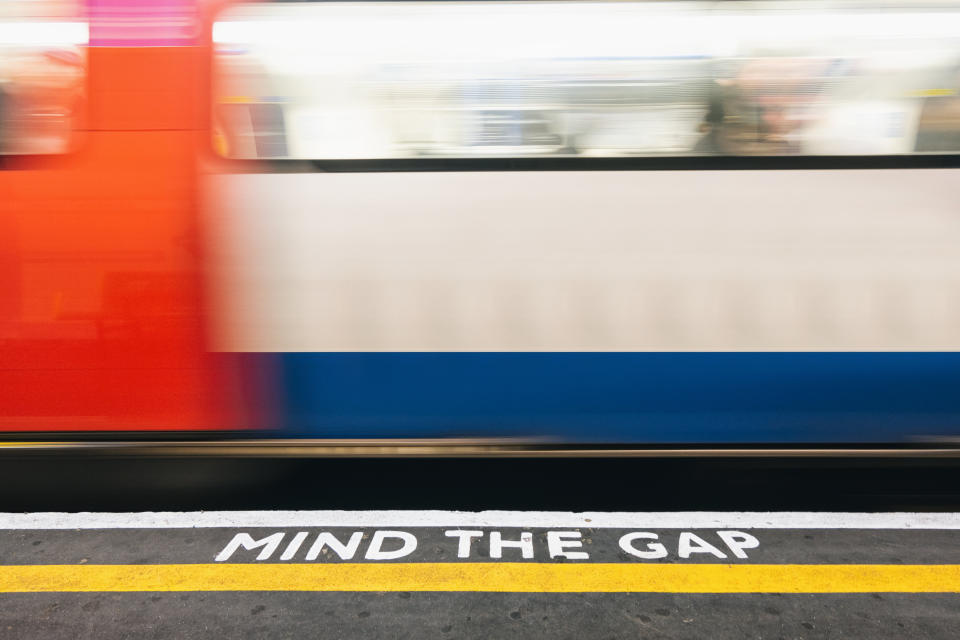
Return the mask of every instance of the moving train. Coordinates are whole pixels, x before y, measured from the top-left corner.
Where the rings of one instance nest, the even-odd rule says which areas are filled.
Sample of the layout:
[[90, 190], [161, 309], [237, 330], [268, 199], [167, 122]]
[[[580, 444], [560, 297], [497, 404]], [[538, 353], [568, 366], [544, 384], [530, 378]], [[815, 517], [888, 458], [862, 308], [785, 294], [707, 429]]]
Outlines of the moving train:
[[7, 443], [286, 444], [352, 451], [375, 445], [436, 451], [655, 451], [951, 447], [960, 426], [960, 2], [864, 0], [729, 1], [467, 0], [368, 2], [231, 2], [196, 0], [7, 0], [0, 11], [0, 432]]

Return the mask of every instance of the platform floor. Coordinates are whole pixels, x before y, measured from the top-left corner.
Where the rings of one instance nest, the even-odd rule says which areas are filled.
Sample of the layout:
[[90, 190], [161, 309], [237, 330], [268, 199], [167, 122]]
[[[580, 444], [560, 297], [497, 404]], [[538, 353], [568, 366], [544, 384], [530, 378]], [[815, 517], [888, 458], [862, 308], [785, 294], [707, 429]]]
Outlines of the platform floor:
[[152, 512], [148, 513], [0, 513], [0, 638], [426, 638], [953, 638], [960, 620], [960, 513], [712, 512], [347, 511], [269, 511]]

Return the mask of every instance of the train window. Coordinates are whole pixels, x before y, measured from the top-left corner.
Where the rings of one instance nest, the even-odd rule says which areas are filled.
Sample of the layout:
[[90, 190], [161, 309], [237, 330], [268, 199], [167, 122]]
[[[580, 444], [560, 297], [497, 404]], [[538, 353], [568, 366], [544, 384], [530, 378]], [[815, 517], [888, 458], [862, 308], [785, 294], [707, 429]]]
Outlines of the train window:
[[471, 158], [790, 155], [794, 156], [939, 154], [960, 152], [960, 2], [793, 0], [772, 2], [496, 1], [474, 2], [313, 2], [244, 4], [220, 15], [212, 30], [215, 44], [214, 133], [216, 146], [225, 157], [314, 159]]
[[76, 3], [59, 0], [4, 0], [0, 5], [0, 154], [54, 154], [68, 152], [82, 98], [86, 64], [85, 51], [88, 35], [87, 23], [79, 18], [79, 8]]

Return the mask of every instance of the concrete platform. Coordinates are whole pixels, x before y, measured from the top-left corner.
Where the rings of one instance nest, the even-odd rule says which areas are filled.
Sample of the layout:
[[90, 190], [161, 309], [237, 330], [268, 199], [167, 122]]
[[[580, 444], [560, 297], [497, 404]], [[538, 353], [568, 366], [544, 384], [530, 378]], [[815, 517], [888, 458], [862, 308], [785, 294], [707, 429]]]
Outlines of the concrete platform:
[[679, 512], [617, 513], [394, 511], [243, 511], [109, 514], [0, 514], [0, 638], [209, 638], [214, 637], [437, 638], [953, 638], [960, 617], [960, 513], [805, 513]]

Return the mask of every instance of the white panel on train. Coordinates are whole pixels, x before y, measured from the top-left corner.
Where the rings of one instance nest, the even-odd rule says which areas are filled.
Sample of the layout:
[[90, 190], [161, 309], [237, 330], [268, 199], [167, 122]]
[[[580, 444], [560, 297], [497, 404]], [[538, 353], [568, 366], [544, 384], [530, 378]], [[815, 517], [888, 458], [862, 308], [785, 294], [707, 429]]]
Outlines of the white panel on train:
[[218, 349], [231, 351], [474, 351], [793, 350], [944, 350], [960, 344], [960, 185], [955, 170], [372, 173], [219, 175], [208, 177], [208, 196], [217, 204], [211, 239]]

